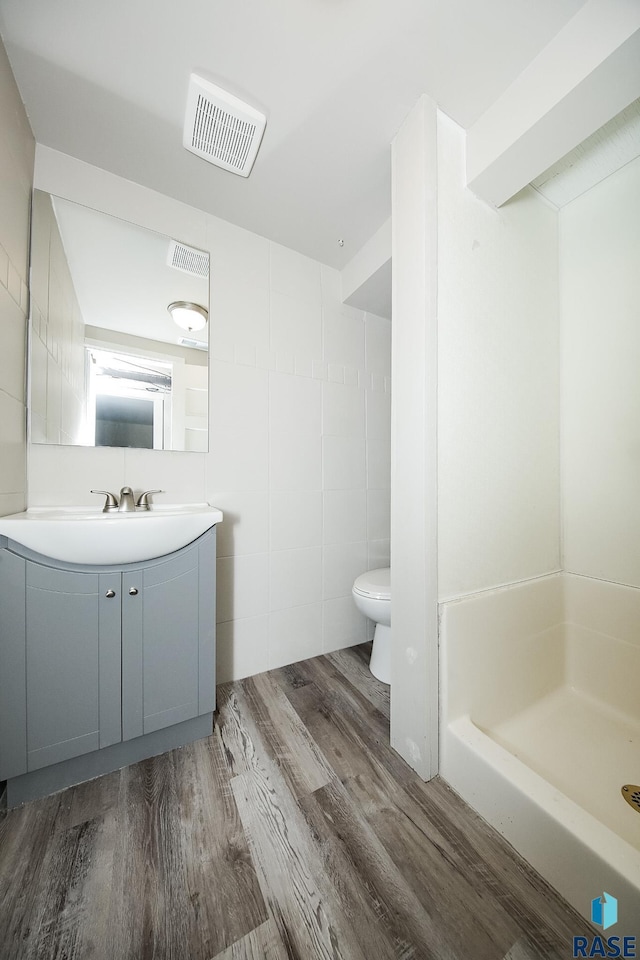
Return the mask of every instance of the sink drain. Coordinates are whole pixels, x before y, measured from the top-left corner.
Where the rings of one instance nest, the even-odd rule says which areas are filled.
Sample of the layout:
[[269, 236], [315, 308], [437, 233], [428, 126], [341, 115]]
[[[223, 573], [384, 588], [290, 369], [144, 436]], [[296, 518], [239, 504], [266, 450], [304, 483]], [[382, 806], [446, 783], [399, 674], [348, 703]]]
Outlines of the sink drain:
[[632, 784], [625, 784], [621, 789], [622, 796], [628, 804], [637, 811], [640, 812], [640, 785]]

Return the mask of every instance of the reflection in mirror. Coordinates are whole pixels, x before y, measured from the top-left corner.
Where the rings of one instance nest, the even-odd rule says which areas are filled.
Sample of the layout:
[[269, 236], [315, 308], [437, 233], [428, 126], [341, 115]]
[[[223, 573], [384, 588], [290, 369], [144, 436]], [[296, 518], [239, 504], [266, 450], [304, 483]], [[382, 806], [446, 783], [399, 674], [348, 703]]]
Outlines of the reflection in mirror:
[[[130, 447], [171, 450], [207, 451], [208, 445], [208, 354], [209, 254], [139, 226], [37, 190], [33, 198], [31, 258], [30, 439], [36, 443]], [[179, 302], [186, 308], [179, 319], [167, 309]]]

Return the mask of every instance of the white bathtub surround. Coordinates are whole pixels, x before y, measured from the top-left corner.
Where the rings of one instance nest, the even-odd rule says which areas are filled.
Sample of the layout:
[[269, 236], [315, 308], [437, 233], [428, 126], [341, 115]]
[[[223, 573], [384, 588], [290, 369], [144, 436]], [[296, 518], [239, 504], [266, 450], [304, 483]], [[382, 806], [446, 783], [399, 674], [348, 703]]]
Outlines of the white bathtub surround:
[[441, 621], [442, 775], [585, 915], [598, 891], [607, 890], [620, 899], [620, 931], [631, 934], [640, 914], [640, 816], [621, 798], [621, 785], [640, 781], [640, 637], [640, 572], [637, 543], [640, 510], [637, 443], [638, 374], [637, 281], [640, 161], [632, 162], [557, 212], [526, 188], [498, 211], [484, 205], [462, 186], [463, 136], [451, 122], [441, 117], [438, 127], [438, 567]]
[[636, 159], [560, 210], [562, 344], [563, 510], [565, 567], [570, 572], [640, 586], [640, 553], [638, 535], [640, 528], [640, 457], [638, 453], [637, 412], [640, 406], [638, 295], [638, 264], [640, 260], [640, 157]]
[[585, 916], [595, 892], [604, 889], [619, 898], [623, 933], [632, 934], [640, 914], [640, 816], [621, 797], [622, 784], [639, 782], [640, 704], [636, 679], [640, 676], [640, 593], [638, 589], [568, 574], [559, 574], [441, 604], [443, 684], [448, 693], [443, 702], [442, 775], [492, 823]]
[[529, 187], [498, 211], [486, 205], [464, 187], [465, 132], [439, 112], [437, 131], [438, 171], [438, 579], [440, 600], [546, 574], [561, 567], [560, 544], [559, 356], [558, 275], [558, 215]]
[[239, 678], [366, 640], [367, 622], [354, 607], [350, 591], [356, 574], [389, 563], [390, 414], [390, 321], [341, 304], [340, 273], [276, 243], [40, 145], [36, 173], [37, 187], [139, 223], [211, 252], [210, 363], [210, 450], [207, 454], [31, 445], [30, 452], [30, 505], [94, 504], [90, 488], [162, 488], [173, 502], [210, 501], [225, 513], [218, 531], [218, 673], [220, 680]]

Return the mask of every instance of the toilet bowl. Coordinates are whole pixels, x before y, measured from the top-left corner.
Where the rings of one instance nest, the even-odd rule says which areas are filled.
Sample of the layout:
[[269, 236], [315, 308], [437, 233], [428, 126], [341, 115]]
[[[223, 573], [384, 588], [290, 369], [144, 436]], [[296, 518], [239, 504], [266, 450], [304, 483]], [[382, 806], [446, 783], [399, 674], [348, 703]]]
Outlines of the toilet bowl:
[[379, 568], [360, 575], [354, 582], [352, 594], [357, 607], [364, 615], [376, 623], [370, 666], [370, 670], [375, 677], [386, 684], [391, 684], [391, 606], [390, 583], [390, 568]]

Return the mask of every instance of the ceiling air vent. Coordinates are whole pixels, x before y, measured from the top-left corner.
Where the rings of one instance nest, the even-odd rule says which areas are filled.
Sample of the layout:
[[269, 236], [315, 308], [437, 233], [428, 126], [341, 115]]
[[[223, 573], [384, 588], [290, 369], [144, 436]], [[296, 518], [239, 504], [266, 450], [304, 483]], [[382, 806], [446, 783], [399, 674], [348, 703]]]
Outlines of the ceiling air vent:
[[209, 254], [197, 249], [171, 239], [167, 259], [167, 264], [172, 267], [183, 272], [200, 277], [207, 278], [209, 274]]
[[182, 337], [178, 339], [178, 344], [188, 348], [197, 349], [205, 351], [209, 350], [208, 349], [208, 343], [189, 338]]
[[266, 123], [266, 117], [255, 109], [212, 83], [192, 74], [190, 78], [183, 142], [186, 148], [207, 161], [246, 178], [251, 171], [262, 137]]

